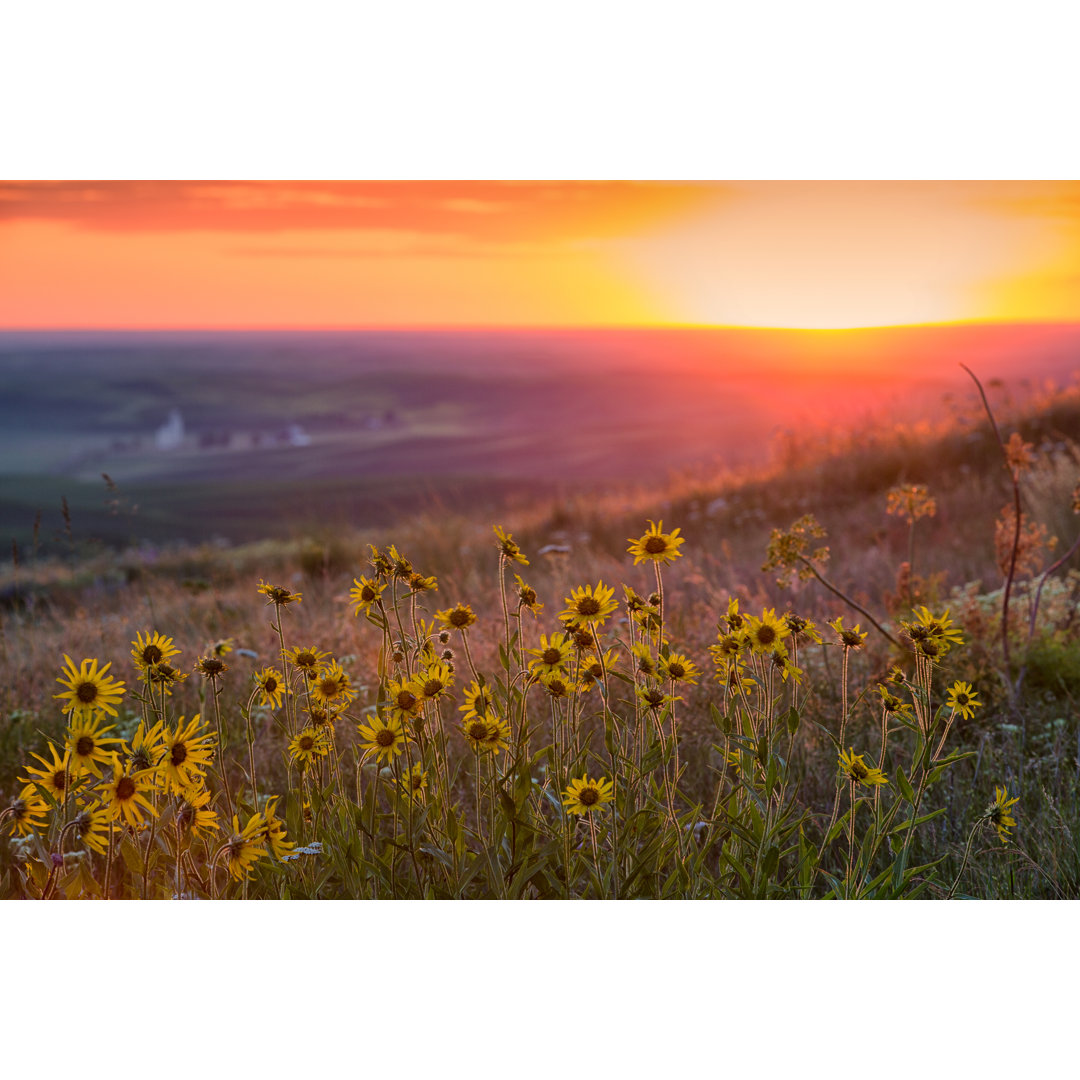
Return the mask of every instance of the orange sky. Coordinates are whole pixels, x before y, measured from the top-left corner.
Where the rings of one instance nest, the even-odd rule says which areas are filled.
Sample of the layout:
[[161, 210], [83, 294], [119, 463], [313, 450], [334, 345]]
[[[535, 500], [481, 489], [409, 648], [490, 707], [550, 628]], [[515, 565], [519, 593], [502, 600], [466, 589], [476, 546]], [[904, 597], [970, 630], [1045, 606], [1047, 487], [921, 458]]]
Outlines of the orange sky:
[[93, 328], [640, 325], [697, 324], [830, 328], [971, 320], [1080, 321], [1080, 182], [780, 182], [740, 183], [194, 182], [0, 182], [0, 328]]

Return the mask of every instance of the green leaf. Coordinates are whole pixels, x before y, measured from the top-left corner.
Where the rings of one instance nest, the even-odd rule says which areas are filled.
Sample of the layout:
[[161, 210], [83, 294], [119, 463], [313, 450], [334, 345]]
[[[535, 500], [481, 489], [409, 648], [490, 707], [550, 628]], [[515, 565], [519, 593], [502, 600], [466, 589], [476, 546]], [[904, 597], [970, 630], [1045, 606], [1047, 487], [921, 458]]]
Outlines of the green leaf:
[[914, 805], [915, 799], [915, 793], [902, 768], [898, 766], [896, 772], [896, 780], [902, 796], [909, 804]]

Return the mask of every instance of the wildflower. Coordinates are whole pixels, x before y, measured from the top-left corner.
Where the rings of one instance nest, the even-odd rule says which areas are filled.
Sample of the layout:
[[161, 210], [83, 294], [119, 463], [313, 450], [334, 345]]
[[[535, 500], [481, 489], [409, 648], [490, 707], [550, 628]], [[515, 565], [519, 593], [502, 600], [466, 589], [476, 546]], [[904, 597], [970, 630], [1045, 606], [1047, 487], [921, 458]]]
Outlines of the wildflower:
[[232, 824], [233, 828], [232, 834], [220, 851], [224, 854], [226, 867], [231, 877], [238, 881], [247, 879], [255, 862], [267, 854], [262, 832], [264, 824], [261, 813], [252, 815], [243, 830], [240, 829], [238, 817], [234, 815]]
[[912, 704], [903, 702], [892, 694], [884, 684], [878, 684], [877, 688], [885, 714], [890, 715], [909, 716], [912, 712]]
[[528, 650], [528, 654], [537, 658], [529, 662], [529, 672], [537, 676], [563, 672], [571, 657], [574, 647], [563, 632], [555, 632], [549, 638], [545, 635], [541, 635], [539, 648]]
[[395, 545], [391, 545], [388, 549], [388, 556], [390, 563], [390, 576], [398, 580], [407, 581], [414, 572], [413, 563], [403, 554], [398, 552]]
[[337, 718], [337, 714], [331, 710], [328, 710], [317, 705], [312, 705], [307, 711], [307, 715], [310, 722], [310, 726], [317, 728], [331, 728]]
[[420, 690], [420, 697], [425, 701], [436, 701], [444, 695], [453, 682], [454, 676], [452, 671], [440, 660], [421, 670], [414, 681], [415, 685]]
[[736, 633], [744, 628], [745, 618], [739, 611], [739, 599], [730, 597], [727, 612], [722, 621], [726, 622], [730, 632]]
[[293, 763], [299, 763], [302, 767], [306, 767], [314, 763], [317, 758], [325, 756], [329, 753], [330, 747], [325, 728], [305, 727], [300, 733], [291, 740], [288, 746], [288, 752]]
[[465, 713], [465, 719], [475, 715], [482, 715], [494, 710], [494, 701], [487, 686], [473, 680], [468, 687], [464, 688], [463, 693], [465, 700], [465, 704], [459, 707], [459, 711]]
[[98, 660], [84, 659], [77, 669], [72, 660], [64, 654], [67, 670], [56, 680], [68, 689], [53, 697], [67, 702], [60, 707], [63, 714], [74, 713], [76, 717], [88, 717], [99, 710], [115, 717], [118, 713], [115, 707], [125, 692], [125, 684], [106, 674], [111, 666], [111, 661], [98, 670]]
[[681, 702], [682, 698], [666, 694], [659, 688], [654, 686], [637, 687], [636, 694], [638, 698], [645, 706], [654, 711], [659, 711], [677, 701]]
[[586, 814], [612, 802], [614, 798], [613, 783], [605, 778], [593, 780], [586, 776], [572, 781], [563, 793], [563, 803], [567, 812], [577, 814]]
[[354, 587], [350, 590], [349, 597], [354, 606], [354, 615], [359, 616], [362, 612], [367, 613], [375, 603], [379, 601], [382, 593], [387, 586], [368, 579], [363, 576], [358, 579], [354, 577]]
[[519, 608], [524, 607], [535, 616], [544, 606], [538, 599], [535, 589], [523, 580], [520, 575], [515, 574], [515, 582], [517, 590]]
[[302, 600], [302, 594], [292, 592], [284, 586], [272, 585], [261, 580], [256, 590], [268, 598], [267, 605], [273, 605], [278, 608]]
[[137, 771], [156, 767], [161, 757], [161, 741], [163, 733], [163, 721], [159, 721], [147, 731], [145, 720], [141, 720], [132, 740], [129, 757], [132, 768]]
[[658, 671], [661, 678], [676, 682], [686, 682], [695, 685], [701, 673], [693, 661], [683, 654], [672, 652], [666, 658], [662, 656], [658, 659]]
[[634, 565], [648, 560], [658, 564], [672, 562], [683, 554], [677, 550], [685, 542], [685, 538], [679, 536], [680, 529], [676, 528], [669, 535], [662, 532], [662, 520], [658, 524], [649, 519], [647, 532], [638, 539], [630, 538], [629, 553], [635, 556]]
[[844, 626], [842, 616], [827, 624], [838, 634], [839, 642], [845, 650], [861, 649], [869, 632], [861, 632], [858, 622], [852, 629]]
[[495, 525], [494, 529], [502, 555], [508, 560], [515, 561], [525, 566], [529, 565], [529, 560], [525, 557], [517, 543], [513, 539], [511, 535], [505, 532], [501, 526]]
[[221, 676], [228, 668], [219, 655], [212, 653], [198, 659], [193, 670], [212, 682]]
[[644, 643], [637, 643], [632, 646], [631, 652], [634, 658], [637, 671], [646, 676], [655, 676], [658, 670], [656, 662], [648, 645]]
[[1009, 799], [1007, 787], [995, 787], [995, 797], [984, 815], [996, 831], [1002, 843], [1007, 843], [1010, 835], [1010, 830], [1016, 827], [1016, 822], [1011, 813], [1011, 809], [1019, 800], [1019, 796]]
[[730, 632], [725, 634], [719, 633], [717, 643], [709, 646], [709, 651], [713, 658], [715, 663], [719, 664], [736, 659], [741, 650], [749, 645], [748, 640], [744, 633]]
[[209, 648], [208, 652], [214, 656], [219, 658], [232, 651], [235, 645], [235, 638], [231, 638], [221, 639], [212, 644]]
[[384, 709], [390, 717], [400, 724], [409, 721], [420, 712], [423, 704], [423, 692], [421, 687], [415, 680], [388, 680]]
[[631, 587], [624, 584], [624, 599], [628, 613], [633, 615], [640, 611], [647, 605], [647, 601], [642, 597]]
[[286, 651], [285, 656], [294, 666], [298, 670], [302, 672], [306, 680], [311, 681], [316, 677], [325, 660], [330, 654], [320, 650], [315, 645], [305, 647], [297, 647]]
[[781, 587], [788, 587], [796, 576], [801, 580], [809, 580], [828, 563], [830, 552], [828, 546], [821, 546], [810, 553], [810, 540], [825, 538], [826, 532], [813, 515], [808, 514], [795, 521], [788, 530], [773, 529], [767, 551], [766, 561], [761, 568], [764, 572], [777, 568], [780, 572], [776, 580]]
[[154, 769], [130, 771], [122, 768], [118, 757], [113, 755], [113, 775], [111, 781], [104, 787], [104, 802], [111, 820], [116, 821], [122, 816], [125, 822], [133, 828], [143, 827], [144, 823], [142, 812], [144, 808], [156, 817], [158, 813], [147, 797], [155, 790]]
[[428, 781], [428, 774], [422, 767], [420, 763], [416, 763], [397, 781], [397, 785], [405, 796], [417, 801], [423, 801]]
[[104, 717], [100, 714], [87, 719], [76, 714], [68, 728], [66, 746], [70, 754], [70, 768], [72, 776], [80, 776], [88, 771], [98, 778], [102, 775], [100, 765], [108, 762], [113, 751], [108, 745], [123, 742], [120, 738], [105, 734], [115, 729], [111, 726], [103, 727]]
[[134, 647], [131, 652], [132, 659], [140, 671], [145, 672], [148, 667], [169, 660], [172, 656], [179, 655], [180, 650], [174, 647], [173, 638], [164, 636], [155, 630], [152, 634], [148, 631], [145, 640], [140, 632], [132, 643]]
[[804, 638], [808, 639], [818, 644], [822, 643], [821, 635], [817, 628], [815, 623], [796, 614], [788, 613], [783, 618], [786, 625], [796, 642]]
[[199, 714], [195, 714], [185, 727], [183, 715], [179, 718], [175, 729], [164, 731], [161, 744], [161, 753], [158, 763], [162, 777], [169, 789], [176, 794], [200, 781], [205, 767], [210, 765], [215, 737], [206, 731]]
[[462, 631], [471, 626], [478, 620], [470, 605], [463, 605], [459, 603], [455, 607], [436, 612], [436, 619], [449, 629], [456, 629]]
[[964, 639], [960, 630], [952, 625], [953, 621], [949, 616], [949, 608], [940, 616], [934, 616], [926, 606], [921, 606], [914, 611], [917, 617], [916, 622], [909, 624], [902, 624], [909, 637], [913, 640], [931, 638], [947, 648], [954, 644], [963, 644]]
[[1034, 464], [1035, 460], [1034, 448], [1032, 444], [1025, 441], [1018, 432], [1013, 432], [1005, 448], [1007, 467], [1012, 471], [1014, 478], [1018, 478]]
[[358, 730], [362, 740], [361, 747], [366, 751], [375, 753], [377, 761], [390, 761], [403, 750], [408, 737], [404, 730], [400, 719], [392, 715], [387, 722], [375, 714], [368, 725], [358, 725]]
[[762, 612], [761, 618], [746, 615], [746, 637], [752, 652], [761, 654], [772, 652], [790, 633], [785, 621], [777, 617], [774, 610], [766, 608]]
[[1052, 550], [1057, 544], [1056, 538], [1051, 538], [1045, 525], [1032, 522], [1021, 512], [1021, 527], [1017, 535], [1015, 507], [1011, 503], [1004, 506], [995, 525], [994, 541], [997, 565], [1003, 576], [1008, 576], [1011, 566], [1016, 577], [1037, 573], [1043, 563], [1046, 548]]
[[318, 705], [328, 709], [346, 705], [355, 697], [357, 692], [352, 686], [348, 675], [340, 666], [336, 660], [329, 665], [323, 666], [309, 686], [310, 695]]
[[414, 572], [408, 577], [407, 582], [409, 588], [412, 593], [422, 593], [428, 591], [438, 591], [438, 586], [437, 579], [433, 576], [425, 576], [418, 572]]
[[936, 502], [930, 495], [926, 485], [905, 483], [892, 488], [887, 492], [886, 514], [900, 516], [910, 525], [922, 517], [933, 517], [936, 513]]
[[216, 811], [210, 808], [210, 792], [201, 786], [191, 785], [182, 790], [177, 801], [176, 818], [182, 830], [189, 831], [194, 839], [219, 828]]
[[48, 747], [50, 753], [51, 761], [38, 754], [31, 754], [40, 762], [42, 767], [27, 766], [28, 777], [18, 777], [18, 782], [31, 786], [36, 789], [39, 794], [47, 792], [55, 801], [62, 802], [71, 786], [72, 778], [69, 768], [70, 751], [66, 749], [62, 757], [58, 754], [55, 746], [49, 742]]
[[973, 717], [975, 709], [980, 708], [982, 704], [973, 691], [970, 683], [956, 681], [948, 691], [946, 704], [951, 708], [959, 712], [964, 719], [968, 720]]
[[867, 786], [888, 784], [888, 780], [880, 769], [867, 766], [862, 755], [855, 755], [852, 747], [848, 753], [841, 751], [839, 759], [840, 766], [852, 782]]
[[166, 660], [148, 667], [144, 673], [144, 678], [148, 683], [160, 688], [167, 695], [171, 695], [173, 686], [185, 680], [188, 676], [171, 665]]
[[790, 677], [796, 686], [801, 685], [803, 670], [795, 666], [785, 648], [781, 645], [773, 651], [770, 657], [770, 662], [775, 670], [780, 674], [782, 681], [786, 682]]
[[[371, 552], [370, 562], [377, 576], [382, 577], [388, 577], [391, 573], [393, 565], [389, 557], [373, 545], [369, 545]], [[361, 581], [367, 580], [362, 578]]]
[[11, 824], [8, 835], [25, 835], [42, 827], [43, 821], [37, 820], [47, 815], [49, 808], [47, 804], [31, 785], [24, 788], [17, 797], [9, 803], [4, 812]]
[[510, 731], [508, 722], [493, 713], [475, 715], [463, 721], [463, 733], [473, 750], [479, 753], [482, 749], [497, 754], [499, 750], [508, 746]]
[[276, 805], [278, 801], [278, 795], [269, 798], [264, 809], [260, 814], [261, 822], [258, 833], [264, 843], [269, 849], [274, 858], [281, 860], [295, 847], [295, 843], [287, 840], [284, 822], [276, 816]]
[[268, 667], [254, 673], [253, 678], [260, 693], [260, 704], [271, 709], [277, 709], [281, 707], [285, 687], [283, 675], [275, 669]]
[[595, 656], [584, 659], [579, 668], [582, 684], [582, 689], [589, 690], [604, 678], [606, 673], [610, 672], [620, 656], [617, 650], [609, 649], [603, 657]]
[[87, 848], [101, 855], [106, 855], [108, 836], [108, 832], [111, 827], [108, 810], [96, 799], [87, 806], [81, 809], [72, 820], [75, 834]]
[[589, 585], [572, 590], [570, 597], [565, 598], [568, 607], [558, 616], [576, 627], [598, 628], [619, 605], [613, 600], [614, 589], [599, 582], [595, 588]]

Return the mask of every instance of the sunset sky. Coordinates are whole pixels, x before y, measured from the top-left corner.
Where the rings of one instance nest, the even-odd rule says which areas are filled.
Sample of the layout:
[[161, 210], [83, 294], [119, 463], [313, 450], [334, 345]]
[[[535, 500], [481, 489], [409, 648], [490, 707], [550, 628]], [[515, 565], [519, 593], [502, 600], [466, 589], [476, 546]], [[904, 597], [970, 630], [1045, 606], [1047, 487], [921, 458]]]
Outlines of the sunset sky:
[[162, 328], [728, 325], [824, 329], [976, 320], [1069, 322], [1080, 319], [1080, 182], [740, 182], [736, 183], [248, 182], [0, 182], [0, 328]]

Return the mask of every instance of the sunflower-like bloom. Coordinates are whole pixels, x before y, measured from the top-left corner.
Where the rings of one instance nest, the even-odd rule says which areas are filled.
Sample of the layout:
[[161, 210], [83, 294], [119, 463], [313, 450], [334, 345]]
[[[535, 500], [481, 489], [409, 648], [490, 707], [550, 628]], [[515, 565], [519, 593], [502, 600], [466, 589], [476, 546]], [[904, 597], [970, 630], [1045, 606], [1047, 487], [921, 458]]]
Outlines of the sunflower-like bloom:
[[886, 685], [879, 683], [877, 688], [885, 714], [906, 717], [913, 715], [913, 707], [911, 703], [906, 703], [891, 693]]
[[97, 659], [83, 659], [78, 669], [65, 653], [66, 670], [56, 681], [67, 688], [64, 692], [53, 696], [64, 702], [60, 710], [65, 714], [73, 713], [78, 718], [89, 717], [99, 710], [115, 717], [118, 713], [115, 707], [125, 692], [125, 684], [107, 675], [111, 662], [99, 669]]
[[228, 666], [217, 654], [211, 653], [199, 658], [194, 666], [193, 670], [212, 682], [222, 676], [228, 670]]
[[420, 713], [423, 703], [423, 691], [417, 680], [399, 679], [390, 679], [387, 684], [385, 700], [383, 704], [384, 713], [400, 725], [409, 722]]
[[971, 719], [974, 714], [974, 710], [981, 707], [982, 703], [974, 692], [970, 683], [956, 681], [948, 691], [946, 702], [949, 707], [956, 710], [965, 719]]
[[66, 742], [66, 747], [70, 756], [69, 765], [72, 776], [80, 776], [89, 772], [99, 779], [102, 775], [101, 765], [108, 763], [114, 750], [110, 744], [123, 743], [120, 738], [105, 734], [115, 729], [110, 725], [103, 727], [105, 717], [100, 714], [87, 718], [76, 714], [69, 725]]
[[422, 767], [420, 763], [415, 763], [397, 782], [398, 789], [407, 797], [419, 802], [424, 799], [428, 781], [428, 773]]
[[432, 576], [426, 576], [419, 572], [414, 571], [408, 578], [406, 583], [410, 591], [417, 594], [429, 591], [438, 591], [438, 583], [436, 577]]
[[292, 761], [306, 767], [314, 763], [316, 759], [327, 755], [330, 751], [330, 742], [326, 726], [318, 728], [311, 726], [305, 728], [289, 743], [288, 752]]
[[104, 803], [111, 820], [116, 821], [122, 817], [127, 824], [136, 829], [144, 825], [143, 814], [144, 809], [156, 817], [159, 813], [147, 797], [155, 790], [155, 770], [132, 770], [122, 767], [118, 757], [113, 754], [113, 777], [104, 787]]
[[499, 750], [508, 747], [510, 735], [509, 722], [493, 713], [481, 715], [476, 715], [464, 720], [462, 730], [471, 748], [476, 752], [487, 751], [497, 754]]
[[210, 765], [214, 747], [214, 735], [206, 730], [199, 714], [195, 714], [185, 726], [183, 715], [178, 720], [175, 728], [163, 731], [158, 766], [159, 772], [169, 791], [176, 794], [201, 782], [204, 769]]
[[455, 607], [436, 612], [436, 619], [449, 630], [464, 630], [476, 623], [477, 617], [469, 605], [464, 605], [459, 603]]
[[783, 616], [785, 624], [796, 642], [806, 639], [810, 640], [818, 644], [822, 644], [822, 636], [813, 622], [793, 613], [787, 613]]
[[887, 784], [888, 780], [880, 769], [867, 766], [862, 755], [855, 755], [853, 748], [849, 748], [849, 752], [841, 752], [839, 759], [840, 766], [852, 782], [869, 786]]
[[92, 803], [80, 809], [72, 820], [75, 834], [85, 847], [102, 855], [106, 854], [109, 832], [111, 828], [111, 820], [107, 808], [96, 799]]
[[159, 720], [147, 731], [145, 720], [141, 720], [131, 742], [129, 756], [129, 761], [132, 769], [138, 771], [155, 768], [162, 757], [161, 744], [164, 732], [164, 722]]
[[266, 806], [260, 815], [261, 819], [260, 834], [264, 843], [269, 849], [274, 858], [280, 860], [290, 852], [295, 846], [295, 842], [287, 841], [285, 824], [282, 820], [276, 817], [276, 806], [279, 796], [274, 796], [267, 800]]
[[610, 673], [620, 657], [616, 649], [609, 649], [602, 657], [595, 655], [583, 657], [579, 669], [582, 690], [590, 690], [604, 679], [606, 673]]
[[463, 688], [463, 695], [465, 699], [465, 704], [459, 707], [459, 711], [465, 713], [465, 719], [484, 714], [494, 711], [495, 704], [489, 688], [486, 684], [482, 686], [474, 679], [468, 687]]
[[221, 657], [234, 650], [235, 639], [230, 637], [225, 639], [220, 639], [209, 646], [208, 652], [214, 656]]
[[559, 613], [559, 617], [571, 626], [597, 628], [617, 609], [617, 602], [613, 599], [614, 593], [613, 587], [605, 586], [601, 580], [595, 587], [588, 585], [572, 590], [571, 595], [565, 598], [568, 607]]
[[638, 672], [646, 676], [655, 677], [658, 671], [656, 659], [646, 643], [640, 642], [634, 644], [631, 649], [635, 667]]
[[18, 797], [14, 798], [4, 810], [6, 822], [10, 823], [9, 835], [25, 835], [42, 827], [44, 823], [42, 819], [47, 815], [49, 808], [47, 804], [32, 785], [23, 788]]
[[401, 720], [393, 716], [387, 721], [375, 714], [368, 725], [358, 725], [358, 732], [362, 740], [361, 746], [365, 751], [374, 753], [378, 762], [389, 761], [402, 752], [408, 739]]
[[267, 597], [267, 605], [274, 605], [279, 608], [294, 602], [301, 602], [302, 594], [292, 592], [284, 586], [273, 585], [261, 580], [256, 590]]
[[316, 678], [309, 684], [309, 692], [315, 703], [330, 711], [339, 710], [349, 703], [357, 694], [348, 675], [336, 660], [324, 666], [319, 670]]
[[646, 533], [639, 538], [629, 538], [630, 546], [627, 551], [634, 556], [634, 565], [647, 561], [651, 561], [658, 564], [672, 562], [683, 554], [677, 549], [686, 541], [679, 534], [681, 529], [677, 528], [666, 534], [662, 531], [663, 522], [655, 523], [650, 519], [648, 523], [649, 527]]
[[1019, 797], [1009, 798], [1007, 787], [995, 787], [995, 798], [986, 811], [985, 817], [995, 829], [1002, 843], [1007, 843], [1010, 835], [1010, 830], [1016, 827], [1016, 822], [1011, 813], [1011, 808], [1019, 801]]
[[399, 553], [395, 545], [390, 544], [387, 552], [390, 563], [390, 576], [401, 581], [407, 581], [415, 571], [412, 563], [403, 553]]
[[520, 548], [511, 535], [500, 526], [496, 524], [493, 528], [497, 539], [499, 548], [503, 556], [508, 560], [516, 561], [522, 565], [529, 566], [529, 560], [525, 557]]
[[157, 632], [147, 631], [145, 640], [141, 632], [137, 633], [137, 637], [132, 643], [131, 656], [136, 666], [141, 672], [145, 672], [150, 666], [167, 661], [172, 657], [180, 654], [180, 650], [174, 646], [173, 639]]
[[572, 781], [563, 794], [563, 803], [567, 812], [584, 815], [614, 801], [614, 793], [613, 782], [603, 778], [594, 780], [586, 776]]
[[367, 613], [378, 600], [388, 585], [370, 580], [363, 575], [359, 579], [354, 578], [354, 585], [349, 594], [349, 599], [354, 607], [354, 615], [358, 616], [362, 613]]
[[171, 696], [172, 688], [177, 684], [187, 679], [188, 675], [173, 666], [166, 660], [155, 664], [148, 666], [144, 673], [143, 678], [148, 684], [161, 691], [167, 696]]
[[413, 681], [415, 687], [419, 690], [422, 701], [436, 701], [445, 695], [453, 683], [454, 673], [446, 664], [440, 661], [436, 661], [419, 672]]
[[62, 802], [73, 785], [73, 777], [69, 768], [70, 750], [65, 749], [63, 756], [59, 755], [54, 744], [48, 743], [51, 760], [35, 753], [31, 755], [41, 763], [41, 767], [27, 766], [27, 777], [18, 777], [18, 782], [34, 788], [39, 795], [48, 794], [57, 802]]
[[319, 650], [315, 645], [305, 647], [296, 647], [285, 652], [286, 658], [301, 672], [308, 681], [314, 680], [326, 659], [331, 654]]
[[658, 660], [657, 668], [661, 678], [675, 682], [686, 682], [695, 685], [701, 673], [694, 662], [684, 654], [672, 652], [666, 657], [661, 656]]
[[240, 829], [238, 817], [233, 815], [233, 833], [220, 850], [224, 857], [225, 865], [231, 877], [238, 881], [247, 879], [254, 864], [268, 854], [263, 836], [264, 820], [260, 813], [252, 815], [243, 830]]
[[259, 703], [264, 706], [275, 710], [281, 707], [285, 686], [284, 676], [278, 671], [271, 667], [267, 667], [253, 674], [253, 680], [256, 684], [259, 691]]
[[528, 654], [537, 658], [529, 662], [529, 672], [538, 676], [561, 672], [565, 674], [565, 669], [573, 654], [573, 644], [564, 633], [556, 632], [549, 637], [541, 633], [539, 648], [529, 649]]
[[176, 818], [182, 830], [189, 831], [194, 839], [219, 829], [216, 811], [210, 808], [211, 795], [205, 787], [192, 785], [181, 792], [177, 801]]
[[744, 629], [747, 641], [752, 652], [758, 654], [769, 654], [790, 635], [790, 631], [784, 619], [777, 617], [774, 609], [765, 608], [760, 618], [749, 615], [745, 616]]
[[519, 608], [524, 608], [528, 610], [535, 616], [543, 609], [544, 604], [539, 602], [537, 592], [532, 586], [525, 582], [519, 574], [515, 574], [514, 578]]
[[862, 648], [869, 632], [862, 632], [858, 623], [852, 628], [845, 628], [842, 617], [838, 618], [828, 624], [836, 633], [842, 646], [846, 650]]
[[636, 695], [641, 704], [652, 710], [658, 712], [683, 698], [666, 694], [657, 686], [647, 685], [636, 688]]
[[952, 625], [953, 621], [949, 616], [949, 608], [941, 616], [936, 616], [925, 606], [920, 606], [913, 611], [917, 617], [914, 622], [902, 624], [909, 637], [916, 642], [928, 638], [935, 641], [947, 649], [954, 644], [963, 644], [964, 640], [960, 630]]

